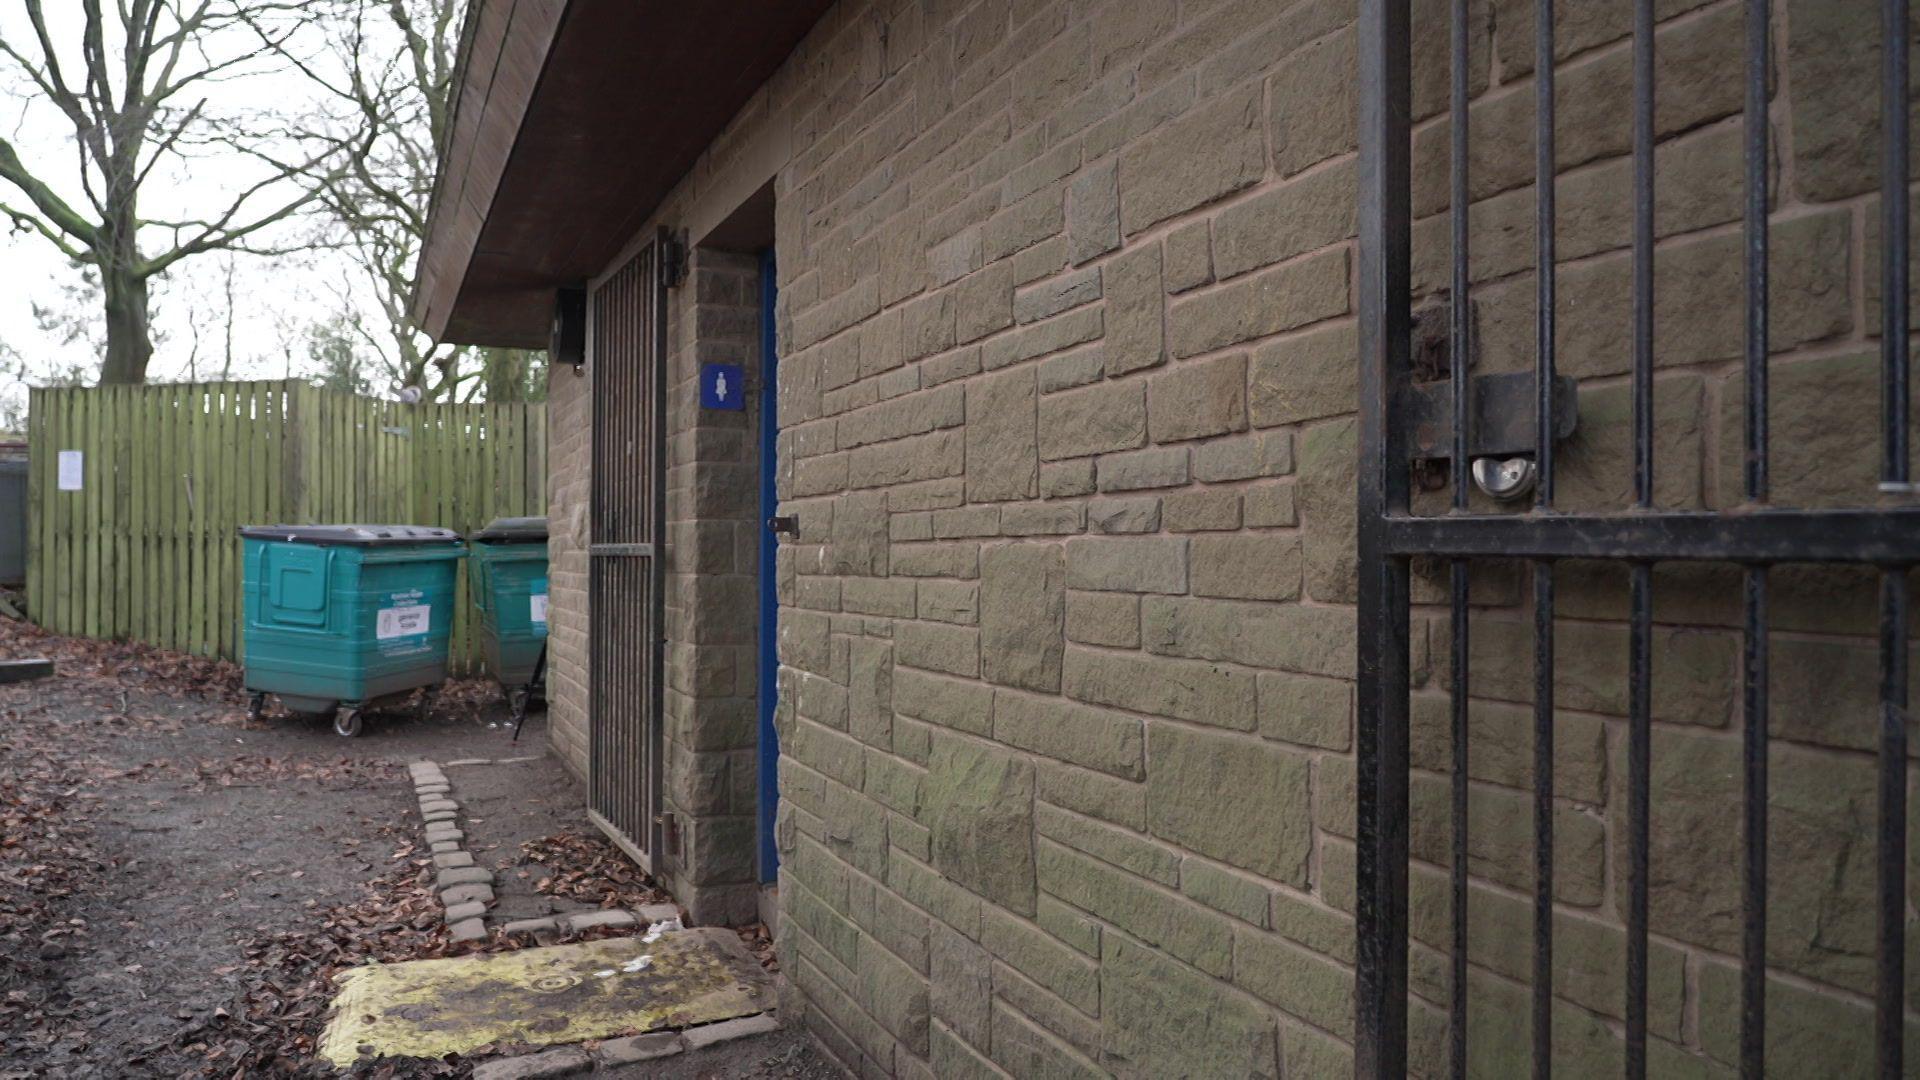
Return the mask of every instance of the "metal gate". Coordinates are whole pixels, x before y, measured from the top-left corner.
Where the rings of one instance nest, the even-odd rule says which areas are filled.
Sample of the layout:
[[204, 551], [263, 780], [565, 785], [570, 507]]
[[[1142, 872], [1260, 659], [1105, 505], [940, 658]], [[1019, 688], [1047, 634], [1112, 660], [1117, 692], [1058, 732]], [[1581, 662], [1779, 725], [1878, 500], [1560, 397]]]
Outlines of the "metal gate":
[[[1881, 360], [1879, 505], [1860, 509], [1795, 509], [1770, 503], [1768, 474], [1768, 93], [1772, 44], [1768, 0], [1745, 4], [1744, 505], [1725, 513], [1656, 509], [1653, 482], [1654, 253], [1653, 0], [1634, 2], [1631, 88], [1633, 201], [1630, 376], [1633, 501], [1612, 513], [1555, 512], [1554, 440], [1565, 424], [1564, 379], [1556, 378], [1554, 311], [1554, 2], [1535, 4], [1535, 368], [1517, 376], [1472, 376], [1467, 214], [1467, 1], [1451, 3], [1451, 286], [1439, 333], [1451, 359], [1444, 376], [1415, 363], [1411, 304], [1409, 0], [1362, 0], [1360, 18], [1360, 242], [1359, 681], [1356, 1071], [1361, 1077], [1400, 1077], [1407, 1072], [1408, 981], [1410, 578], [1416, 556], [1448, 566], [1451, 614], [1451, 960], [1447, 1057], [1452, 1076], [1466, 1067], [1468, 721], [1468, 584], [1474, 559], [1524, 559], [1530, 568], [1533, 624], [1533, 901], [1531, 1032], [1535, 1076], [1550, 1069], [1553, 877], [1554, 595], [1557, 560], [1607, 560], [1629, 568], [1625, 1070], [1636, 1078], [1646, 1073], [1653, 566], [1664, 561], [1722, 562], [1743, 567], [1742, 686], [1739, 705], [1743, 761], [1742, 970], [1739, 1052], [1743, 1075], [1763, 1073], [1766, 1017], [1769, 568], [1780, 563], [1848, 563], [1879, 568], [1879, 709], [1860, 720], [1877, 731], [1875, 1050], [1878, 1076], [1901, 1076], [1906, 822], [1908, 568], [1920, 562], [1920, 516], [1908, 467], [1907, 51], [1883, 47], [1881, 73]], [[1509, 515], [1471, 510], [1467, 484], [1473, 458], [1514, 453], [1514, 476], [1533, 475], [1532, 507]], [[1415, 457], [1446, 461], [1451, 471], [1451, 509], [1417, 516], [1411, 498]], [[1906, 0], [1883, 0], [1882, 42], [1908, 41]], [[1495, 398], [1518, 404], [1518, 415], [1499, 415]]]
[[590, 694], [589, 817], [648, 871], [654, 872], [660, 829], [664, 639], [663, 571], [659, 556], [665, 518], [666, 279], [658, 242], [645, 249], [591, 293], [589, 309], [593, 392], [589, 609]]

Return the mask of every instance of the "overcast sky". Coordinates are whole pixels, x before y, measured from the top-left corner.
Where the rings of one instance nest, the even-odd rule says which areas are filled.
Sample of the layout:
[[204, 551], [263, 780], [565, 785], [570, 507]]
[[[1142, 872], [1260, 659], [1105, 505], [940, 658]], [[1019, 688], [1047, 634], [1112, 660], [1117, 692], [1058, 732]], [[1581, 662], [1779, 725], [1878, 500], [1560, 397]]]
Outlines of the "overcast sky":
[[[282, 377], [306, 364], [305, 329], [340, 308], [339, 292], [364, 288], [351, 262], [327, 253], [279, 259], [233, 254], [235, 377]], [[48, 372], [77, 364], [98, 368], [97, 350], [90, 340], [64, 342], [35, 325], [34, 304], [83, 316], [100, 335], [98, 303], [76, 305], [64, 290], [80, 285], [81, 276], [48, 241], [30, 232], [9, 232], [0, 218], [0, 343], [27, 358], [34, 372]], [[156, 342], [148, 381], [177, 381], [188, 377], [196, 323], [200, 337], [196, 373], [203, 378], [218, 374], [225, 350], [225, 282], [228, 254], [211, 253], [184, 259], [154, 286], [153, 320]], [[70, 124], [51, 104], [28, 93], [30, 86], [12, 62], [0, 56], [0, 134], [14, 144], [27, 166], [75, 206], [84, 206]], [[143, 218], [192, 216], [228, 206], [232, 194], [260, 175], [258, 164], [229, 154], [200, 157], [184, 168], [158, 168], [143, 188]], [[297, 113], [319, 98], [303, 77], [293, 73], [264, 73], [206, 87], [209, 108], [237, 114], [264, 104]], [[20, 0], [0, 0], [0, 36], [30, 57], [38, 55]], [[45, 6], [56, 44], [77, 45], [78, 2], [54, 0]], [[0, 202], [24, 206], [26, 198], [7, 181], [0, 180]], [[0, 396], [24, 397], [25, 387], [10, 376], [0, 376]], [[61, 54], [70, 82], [80, 68], [77, 49]], [[355, 296], [371, 315], [375, 307], [362, 291]], [[149, 251], [162, 245], [162, 235], [144, 245]], [[263, 211], [277, 202], [264, 197], [259, 204]]]

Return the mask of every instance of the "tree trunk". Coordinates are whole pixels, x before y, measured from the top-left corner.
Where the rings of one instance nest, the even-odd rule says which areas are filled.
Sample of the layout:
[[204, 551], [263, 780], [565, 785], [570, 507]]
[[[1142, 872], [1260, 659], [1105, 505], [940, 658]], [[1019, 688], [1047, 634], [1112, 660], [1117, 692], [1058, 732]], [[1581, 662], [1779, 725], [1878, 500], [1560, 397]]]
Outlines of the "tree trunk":
[[143, 384], [153, 351], [149, 319], [149, 288], [147, 279], [132, 271], [113, 266], [102, 268], [101, 281], [104, 297], [107, 344], [101, 375], [102, 384]]
[[492, 403], [505, 403], [523, 401], [527, 396], [526, 386], [528, 362], [528, 354], [525, 350], [494, 347], [486, 347], [481, 350], [483, 365], [483, 378], [487, 400]]

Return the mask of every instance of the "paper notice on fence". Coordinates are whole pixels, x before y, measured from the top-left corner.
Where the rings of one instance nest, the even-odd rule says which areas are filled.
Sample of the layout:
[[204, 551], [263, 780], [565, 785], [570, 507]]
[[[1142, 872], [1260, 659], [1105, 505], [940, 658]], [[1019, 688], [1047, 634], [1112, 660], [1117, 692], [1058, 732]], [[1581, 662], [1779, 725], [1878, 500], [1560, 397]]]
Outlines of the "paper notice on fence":
[[83, 489], [84, 467], [84, 455], [82, 450], [62, 450], [57, 453], [57, 486], [59, 491], [79, 491]]
[[431, 606], [425, 604], [382, 608], [377, 613], [376, 637], [380, 640], [423, 635], [429, 632]]

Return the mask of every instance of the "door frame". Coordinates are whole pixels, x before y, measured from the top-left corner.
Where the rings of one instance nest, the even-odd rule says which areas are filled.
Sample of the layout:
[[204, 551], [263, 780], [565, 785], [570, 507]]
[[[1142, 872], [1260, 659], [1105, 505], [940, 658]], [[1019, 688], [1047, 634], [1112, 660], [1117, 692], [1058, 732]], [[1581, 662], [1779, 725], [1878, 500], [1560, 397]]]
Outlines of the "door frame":
[[760, 455], [759, 626], [757, 834], [759, 877], [763, 884], [777, 881], [779, 860], [775, 831], [777, 819], [779, 742], [776, 721], [778, 702], [778, 612], [777, 553], [780, 539], [768, 523], [778, 512], [777, 470], [778, 466], [777, 337], [775, 313], [777, 300], [777, 267], [775, 251], [769, 247], [761, 256], [759, 274], [761, 315], [759, 394]]

